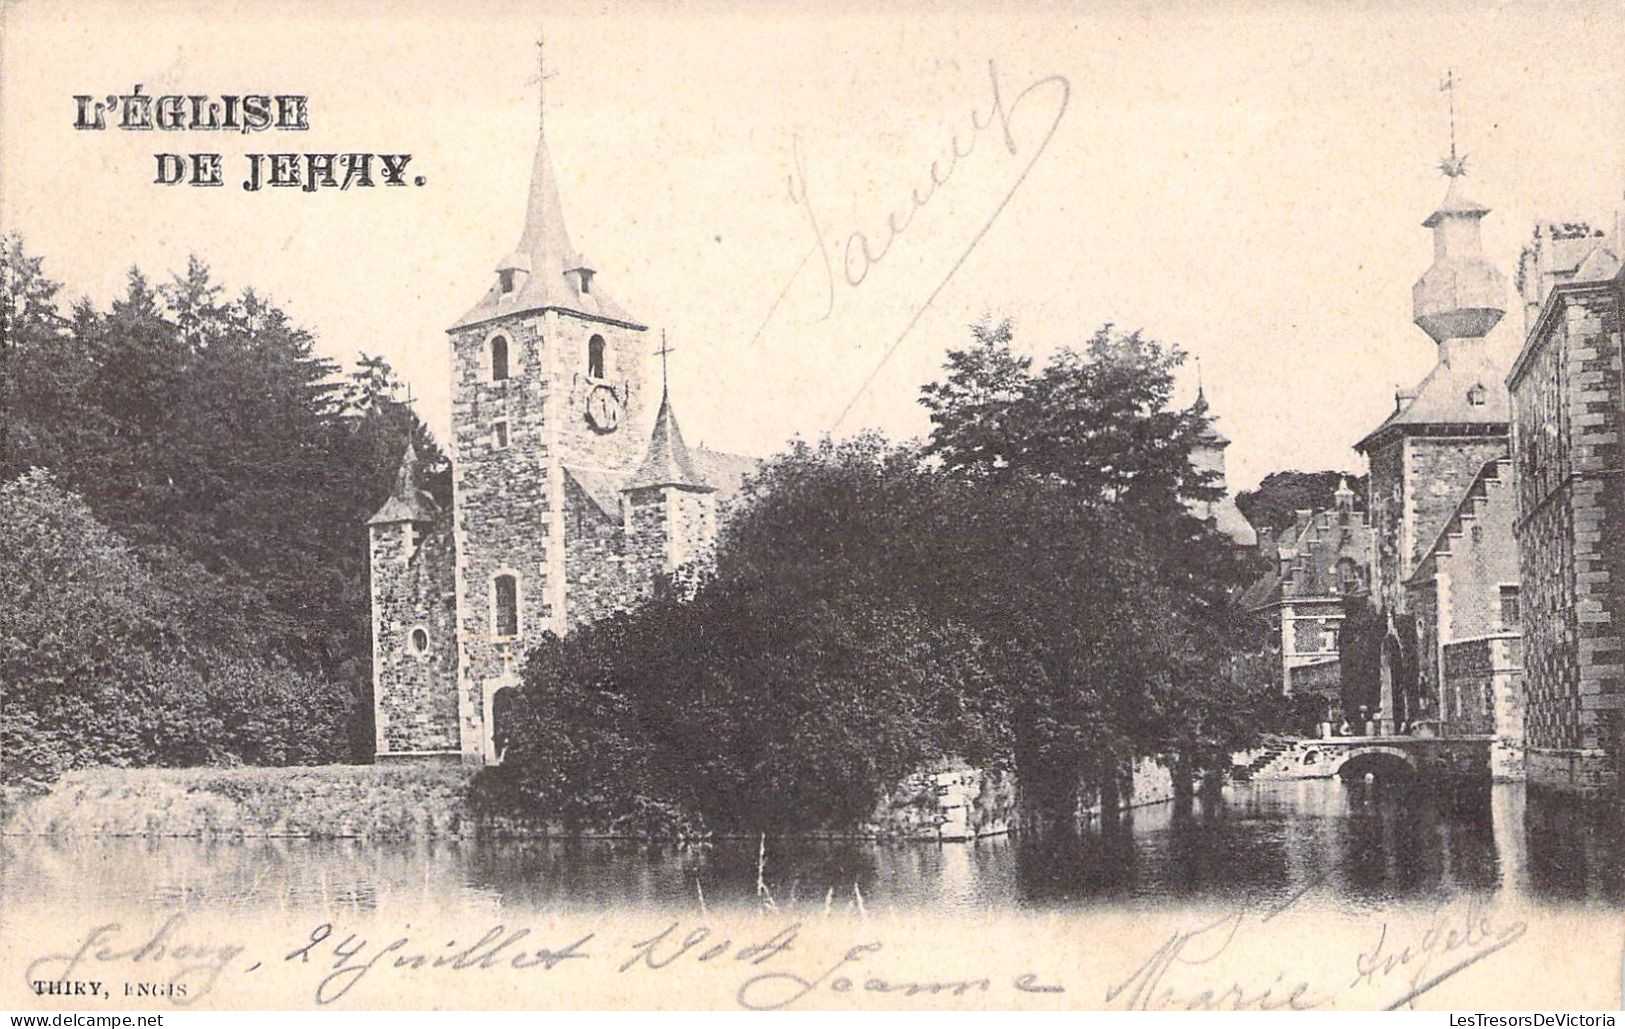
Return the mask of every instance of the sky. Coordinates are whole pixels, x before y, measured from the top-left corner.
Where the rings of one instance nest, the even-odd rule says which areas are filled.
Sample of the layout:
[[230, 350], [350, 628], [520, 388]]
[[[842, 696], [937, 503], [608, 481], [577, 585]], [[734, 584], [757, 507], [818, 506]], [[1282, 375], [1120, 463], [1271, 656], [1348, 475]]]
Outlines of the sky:
[[[1180, 345], [1200, 361], [1200, 378], [1229, 438], [1231, 485], [1246, 488], [1274, 469], [1362, 469], [1352, 445], [1392, 410], [1394, 391], [1427, 373], [1434, 344], [1411, 323], [1410, 287], [1432, 261], [1429, 231], [1420, 226], [1444, 195], [1437, 163], [1450, 146], [1447, 69], [1457, 81], [1457, 147], [1468, 153], [1471, 195], [1493, 209], [1483, 225], [1486, 254], [1509, 276], [1536, 221], [1585, 219], [1607, 225], [1625, 201], [1625, 66], [1616, 3], [814, 4], [237, 2], [112, 4], [0, 0], [0, 229], [19, 232], [68, 295], [106, 304], [133, 263], [160, 281], [183, 270], [190, 253], [233, 291], [251, 285], [313, 331], [320, 351], [350, 362], [358, 352], [385, 355], [443, 437], [449, 421], [447, 329], [490, 285], [522, 222], [541, 108], [567, 220], [596, 285], [670, 342], [672, 395], [689, 442], [765, 456], [794, 436], [924, 433], [919, 391], [982, 316], [1010, 316], [1018, 346], [1040, 361], [1107, 322]], [[299, 93], [309, 97], [309, 131], [252, 133], [76, 131], [74, 95]], [[242, 190], [248, 153], [377, 151], [412, 154], [407, 175], [423, 184], [346, 191]], [[228, 184], [219, 190], [154, 184], [155, 153], [220, 152]], [[1523, 317], [1516, 299], [1490, 341], [1505, 368], [1521, 344]], [[544, 35], [548, 78], [538, 105], [537, 35]], [[1196, 384], [1195, 362], [1182, 373], [1183, 398]]]

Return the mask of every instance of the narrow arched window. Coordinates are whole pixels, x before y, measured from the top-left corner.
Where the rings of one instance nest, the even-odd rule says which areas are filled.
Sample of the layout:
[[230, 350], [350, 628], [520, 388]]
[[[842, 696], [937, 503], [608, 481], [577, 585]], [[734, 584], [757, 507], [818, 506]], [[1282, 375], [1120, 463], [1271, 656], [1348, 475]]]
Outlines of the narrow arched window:
[[588, 341], [588, 377], [601, 379], [605, 377], [605, 342], [602, 336], [595, 334]]
[[493, 381], [502, 381], [509, 379], [509, 365], [508, 342], [505, 336], [500, 335], [492, 338], [490, 342], [490, 376]]
[[512, 637], [518, 635], [519, 623], [517, 580], [513, 574], [500, 574], [494, 579], [494, 635], [501, 637]]

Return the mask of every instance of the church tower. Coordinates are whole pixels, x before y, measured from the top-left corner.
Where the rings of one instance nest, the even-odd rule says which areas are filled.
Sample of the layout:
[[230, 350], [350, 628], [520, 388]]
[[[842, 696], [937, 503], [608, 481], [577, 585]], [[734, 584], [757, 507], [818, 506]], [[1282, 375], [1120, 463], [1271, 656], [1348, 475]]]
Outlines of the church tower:
[[454, 484], [459, 665], [457, 694], [463, 761], [478, 764], [494, 758], [489, 729], [498, 691], [515, 683], [524, 652], [549, 631], [562, 635], [569, 624], [565, 545], [567, 466], [587, 478], [632, 466], [640, 454], [641, 435], [634, 427], [647, 425], [643, 384], [644, 326], [611, 298], [585, 258], [574, 248], [563, 221], [558, 185], [544, 132], [539, 132], [523, 226], [515, 249], [498, 263], [492, 284], [479, 302], [451, 326], [452, 454]]

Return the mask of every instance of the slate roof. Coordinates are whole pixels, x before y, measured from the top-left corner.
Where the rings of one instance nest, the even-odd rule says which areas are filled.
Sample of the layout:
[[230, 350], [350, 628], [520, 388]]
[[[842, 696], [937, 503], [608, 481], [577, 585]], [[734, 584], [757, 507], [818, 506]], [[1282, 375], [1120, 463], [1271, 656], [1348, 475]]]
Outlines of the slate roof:
[[431, 522], [437, 517], [439, 509], [432, 496], [417, 486], [417, 469], [418, 459], [414, 444], [409, 443], [403, 454], [392, 493], [383, 506], [368, 521], [368, 525], [404, 522]]
[[705, 482], [693, 464], [667, 395], [663, 395], [644, 460], [623, 488], [630, 489], [664, 486], [671, 486], [699, 490], [709, 490], [714, 488]]
[[[1382, 438], [1431, 425], [1478, 426], [1488, 432], [1507, 425], [1510, 417], [1510, 399], [1502, 373], [1492, 364], [1485, 344], [1461, 348], [1439, 362], [1415, 390], [1414, 399], [1404, 402], [1382, 423], [1355, 446], [1362, 453], [1377, 444]], [[1474, 404], [1471, 397], [1481, 386], [1483, 402]]]
[[565, 472], [606, 517], [619, 518], [621, 493], [625, 490], [655, 486], [672, 486], [716, 493], [719, 506], [725, 506], [740, 490], [746, 477], [762, 464], [758, 458], [717, 451], [702, 447], [689, 448], [683, 440], [668, 398], [663, 399], [645, 458], [633, 474], [566, 465]]
[[562, 208], [544, 132], [539, 134], [523, 231], [516, 249], [501, 262], [500, 269], [515, 270], [518, 288], [504, 295], [500, 282], [494, 283], [482, 300], [455, 322], [449, 331], [455, 331], [501, 316], [553, 309], [642, 330], [646, 329], [608, 296], [593, 277], [582, 292], [582, 276], [565, 274], [584, 267], [584, 260], [571, 243], [562, 215]]
[[1341, 584], [1339, 565], [1344, 558], [1353, 560], [1364, 575], [1370, 560], [1371, 531], [1362, 514], [1354, 512], [1347, 523], [1340, 522], [1337, 510], [1299, 511], [1294, 525], [1284, 531], [1273, 549], [1264, 555], [1269, 561], [1269, 568], [1242, 593], [1241, 600], [1246, 609], [1256, 610], [1284, 600], [1340, 596]]

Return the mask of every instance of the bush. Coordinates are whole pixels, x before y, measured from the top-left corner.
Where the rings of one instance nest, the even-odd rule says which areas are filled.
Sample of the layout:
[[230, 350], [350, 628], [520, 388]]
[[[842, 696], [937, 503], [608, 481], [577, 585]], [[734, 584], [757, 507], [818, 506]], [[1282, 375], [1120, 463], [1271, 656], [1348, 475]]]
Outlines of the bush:
[[107, 765], [269, 764], [334, 760], [344, 754], [342, 693], [284, 667], [266, 664], [252, 656], [253, 636], [217, 599], [218, 584], [200, 569], [172, 556], [143, 560], [118, 536], [97, 522], [81, 499], [55, 486], [48, 474], [36, 469], [0, 487], [0, 766], [6, 786], [36, 790], [70, 769]]

